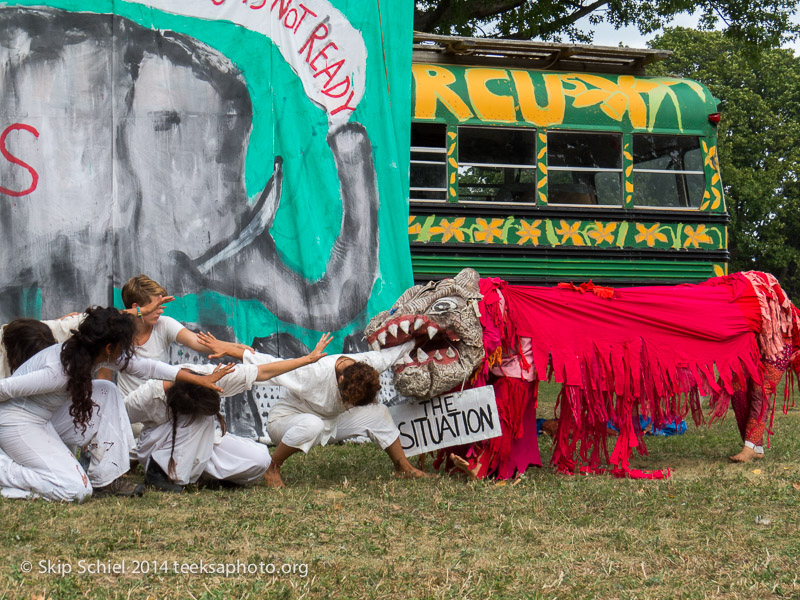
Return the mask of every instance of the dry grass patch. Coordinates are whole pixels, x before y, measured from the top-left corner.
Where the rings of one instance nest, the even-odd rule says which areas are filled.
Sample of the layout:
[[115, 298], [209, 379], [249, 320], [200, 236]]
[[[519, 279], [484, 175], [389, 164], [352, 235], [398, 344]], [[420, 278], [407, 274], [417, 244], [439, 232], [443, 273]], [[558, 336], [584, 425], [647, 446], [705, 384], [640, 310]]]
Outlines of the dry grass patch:
[[[345, 445], [313, 450], [308, 456], [294, 456], [282, 469], [289, 487], [279, 491], [260, 486], [248, 490], [194, 491], [181, 495], [150, 494], [135, 500], [102, 499], [76, 505], [1, 500], [0, 542], [5, 556], [0, 573], [0, 598], [205, 598], [586, 598], [800, 598], [799, 566], [800, 483], [800, 410], [776, 417], [773, 447], [764, 461], [749, 465], [729, 465], [725, 458], [740, 446], [733, 419], [709, 429], [691, 428], [685, 436], [647, 439], [651, 456], [636, 458], [636, 466], [646, 469], [672, 467], [675, 477], [666, 481], [638, 481], [556, 475], [550, 468], [532, 470], [515, 486], [450, 478], [408, 481], [392, 479], [388, 457], [372, 445]], [[195, 574], [174, 572], [173, 565], [220, 563], [306, 565], [307, 573]], [[125, 574], [77, 574], [80, 561], [127, 565]], [[72, 566], [73, 572], [65, 575], [37, 572], [41, 561]], [[156, 572], [131, 573], [133, 561], [155, 561]], [[24, 573], [20, 567], [25, 560], [33, 562], [33, 573]], [[549, 460], [549, 444], [542, 439], [543, 461]], [[544, 400], [541, 414], [553, 409]]]

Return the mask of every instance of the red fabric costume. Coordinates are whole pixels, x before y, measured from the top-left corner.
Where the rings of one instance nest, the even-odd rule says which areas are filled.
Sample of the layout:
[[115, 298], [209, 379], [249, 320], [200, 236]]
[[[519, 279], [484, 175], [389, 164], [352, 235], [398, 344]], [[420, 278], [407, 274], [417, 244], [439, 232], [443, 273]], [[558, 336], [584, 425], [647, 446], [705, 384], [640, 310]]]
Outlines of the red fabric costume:
[[[459, 453], [468, 458], [480, 477], [494, 474], [503, 479], [539, 462], [535, 428], [536, 382], [549, 376], [563, 385], [559, 400], [559, 424], [552, 461], [561, 472], [604, 472], [603, 464], [610, 464], [616, 476], [663, 478], [668, 472], [645, 473], [629, 469], [629, 458], [633, 447], [646, 454], [637, 416], [652, 417], [654, 428], [684, 417], [691, 410], [697, 425], [703, 421], [699, 395], [711, 395], [711, 421], [725, 417], [731, 398], [743, 438], [760, 444], [770, 406], [773, 412], [776, 388], [800, 344], [800, 315], [771, 275], [750, 272], [715, 278], [701, 284], [615, 289], [567, 284], [554, 288], [514, 286], [497, 279], [481, 279], [481, 308], [486, 358], [472, 385], [494, 384], [504, 436], [476, 444]], [[510, 360], [520, 361], [520, 371], [532, 372], [529, 380], [492, 375]], [[607, 424], [610, 420], [620, 428], [620, 434], [610, 456], [607, 447]], [[529, 356], [522, 348], [523, 338], [530, 338], [532, 347]], [[787, 386], [786, 411], [791, 386]]]

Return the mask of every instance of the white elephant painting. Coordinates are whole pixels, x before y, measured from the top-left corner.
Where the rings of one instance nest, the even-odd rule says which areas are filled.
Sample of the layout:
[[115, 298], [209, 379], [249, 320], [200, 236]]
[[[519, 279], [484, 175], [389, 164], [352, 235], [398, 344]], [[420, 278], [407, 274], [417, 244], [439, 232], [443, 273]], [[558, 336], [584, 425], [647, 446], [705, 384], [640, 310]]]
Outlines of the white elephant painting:
[[[277, 146], [270, 156], [248, 157], [255, 113], [263, 108], [263, 99], [253, 99], [244, 72], [221, 52], [185, 33], [148, 27], [117, 14], [74, 12], [55, 8], [2, 6], [0, 10], [0, 131], [2, 135], [0, 178], [0, 319], [7, 320], [38, 308], [42, 317], [54, 317], [92, 303], [108, 304], [127, 277], [144, 272], [178, 296], [208, 291], [241, 301], [254, 300], [281, 323], [305, 330], [339, 330], [355, 320], [367, 321], [368, 304], [380, 275], [393, 281], [388, 286], [401, 290], [409, 282], [408, 258], [401, 253], [392, 261], [402, 265], [395, 274], [378, 260], [385, 243], [379, 223], [379, 169], [367, 127], [354, 119], [343, 119], [314, 134], [316, 143], [325, 145], [336, 189], [316, 190], [339, 203], [331, 217], [294, 211], [295, 231], [306, 232], [320, 219], [337, 230], [324, 260], [306, 258], [314, 236], [278, 247], [270, 231], [287, 191], [286, 166], [305, 157], [283, 155]], [[246, 161], [258, 160], [271, 172], [262, 189], [247, 193]], [[276, 102], [270, 106], [276, 124], [299, 108]], [[239, 337], [263, 336], [273, 332], [238, 327]], [[311, 178], [318, 165], [313, 163], [298, 171]], [[402, 187], [395, 195], [402, 203]]]

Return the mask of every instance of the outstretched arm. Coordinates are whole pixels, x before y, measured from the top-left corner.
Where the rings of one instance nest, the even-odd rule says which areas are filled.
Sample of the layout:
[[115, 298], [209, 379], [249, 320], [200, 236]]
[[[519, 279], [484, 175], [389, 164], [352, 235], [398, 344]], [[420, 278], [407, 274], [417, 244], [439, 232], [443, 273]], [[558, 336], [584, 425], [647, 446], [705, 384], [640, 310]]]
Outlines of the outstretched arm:
[[154, 312], [166, 303], [172, 302], [176, 298], [173, 296], [164, 296], [160, 295], [155, 297], [153, 301], [139, 307], [128, 308], [121, 311], [131, 315], [134, 317], [141, 317], [146, 316]]
[[223, 377], [232, 371], [235, 367], [234, 363], [229, 363], [225, 365], [220, 365], [215, 368], [213, 372], [205, 375], [200, 375], [193, 372], [188, 369], [182, 368], [177, 372], [176, 380], [194, 384], [217, 391], [219, 393], [224, 393], [223, 389], [215, 384]]
[[219, 340], [209, 332], [200, 332], [194, 335], [198, 345], [202, 348], [201, 352], [209, 353], [209, 359], [220, 358], [227, 356], [242, 361], [244, 352], [248, 350], [252, 352], [254, 350], [249, 346], [238, 343]]
[[256, 381], [264, 381], [293, 370], [313, 363], [328, 354], [324, 350], [331, 341], [333, 336], [329, 333], [324, 333], [313, 350], [308, 354], [302, 357], [258, 365], [258, 375]]

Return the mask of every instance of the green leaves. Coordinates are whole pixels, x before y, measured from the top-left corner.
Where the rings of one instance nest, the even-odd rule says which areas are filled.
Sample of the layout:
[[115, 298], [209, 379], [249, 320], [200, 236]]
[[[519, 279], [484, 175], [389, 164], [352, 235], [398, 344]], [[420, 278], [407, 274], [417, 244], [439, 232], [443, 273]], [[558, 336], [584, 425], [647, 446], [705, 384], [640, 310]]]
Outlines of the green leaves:
[[722, 0], [718, 2], [700, 4], [689, 0], [416, 0], [415, 29], [419, 31], [454, 35], [519, 39], [539, 38], [544, 40], [592, 43], [592, 31], [575, 26], [585, 16], [593, 26], [603, 21], [617, 27], [636, 26], [643, 35], [661, 30], [675, 16], [701, 10], [700, 27], [707, 30], [723, 28], [729, 38], [745, 45], [751, 52], [780, 46], [798, 35], [800, 28], [790, 20], [797, 9], [795, 0]]
[[757, 54], [719, 32], [702, 32], [678, 28], [669, 30], [653, 41], [653, 46], [674, 51], [673, 57], [650, 68], [650, 73], [660, 75], [670, 73], [699, 80], [707, 85], [711, 92], [722, 101], [722, 120], [719, 127], [719, 150], [720, 168], [731, 220], [729, 242], [731, 253], [731, 270], [759, 269], [773, 273], [795, 301], [800, 301], [800, 204], [800, 60], [789, 50], [765, 50]]

